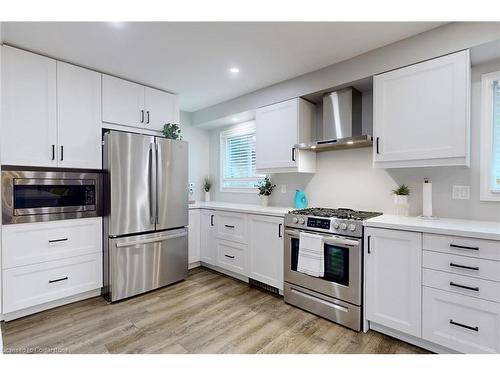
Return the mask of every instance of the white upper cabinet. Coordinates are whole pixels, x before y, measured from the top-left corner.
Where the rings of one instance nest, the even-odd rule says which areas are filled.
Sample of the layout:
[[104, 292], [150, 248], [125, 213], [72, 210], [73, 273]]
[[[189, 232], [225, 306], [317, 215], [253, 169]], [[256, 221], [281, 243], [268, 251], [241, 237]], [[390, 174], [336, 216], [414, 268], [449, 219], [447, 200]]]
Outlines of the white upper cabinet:
[[62, 167], [98, 169], [102, 168], [101, 153], [101, 74], [94, 71], [57, 61], [57, 93], [58, 165]]
[[161, 131], [166, 123], [179, 123], [179, 109], [177, 96], [163, 91], [151, 88], [121, 79], [103, 74], [102, 79], [103, 100], [102, 103], [102, 120], [103, 122], [126, 126], [145, 128], [153, 130]]
[[282, 293], [283, 289], [283, 259], [284, 255], [283, 250], [284, 246], [283, 239], [283, 218], [260, 215], [249, 215], [249, 277], [269, 285], [278, 288]]
[[2, 110], [1, 133], [1, 164], [6, 165], [35, 166], [52, 167], [57, 165], [56, 155], [57, 137], [56, 94], [56, 60], [10, 47], [2, 46]]
[[374, 140], [374, 167], [390, 168], [397, 167], [417, 167], [447, 165], [469, 166], [470, 120], [470, 57], [468, 50], [448, 55], [378, 75], [374, 77], [374, 122], [373, 126]]
[[145, 127], [154, 130], [162, 131], [164, 124], [171, 123], [179, 124], [179, 109], [177, 96], [163, 91], [147, 87], [145, 89], [145, 106], [146, 114]]
[[365, 235], [365, 287], [366, 299], [365, 308], [367, 320], [421, 338], [421, 314], [422, 300], [421, 296], [422, 280], [421, 272], [422, 256], [422, 233], [382, 229], [367, 228]]
[[256, 168], [259, 173], [301, 172], [314, 173], [316, 168], [316, 154], [311, 151], [294, 149], [295, 144], [311, 141], [311, 135], [312, 127], [315, 121], [315, 106], [301, 98], [296, 98], [257, 109], [256, 116]]
[[139, 127], [144, 127], [146, 116], [144, 109], [144, 94], [145, 90], [144, 86], [128, 81], [107, 75], [102, 74], [102, 121], [119, 125]]

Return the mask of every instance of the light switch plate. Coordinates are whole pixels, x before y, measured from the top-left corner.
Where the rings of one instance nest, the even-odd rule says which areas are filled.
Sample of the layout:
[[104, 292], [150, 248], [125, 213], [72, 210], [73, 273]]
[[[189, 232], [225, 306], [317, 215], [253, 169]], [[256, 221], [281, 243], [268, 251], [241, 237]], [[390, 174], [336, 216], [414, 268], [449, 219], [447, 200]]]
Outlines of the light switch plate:
[[470, 198], [470, 186], [466, 185], [453, 185], [452, 188], [452, 199], [465, 200], [471, 199]]
[[286, 193], [287, 189], [287, 188], [286, 184], [281, 184], [280, 187], [281, 193]]

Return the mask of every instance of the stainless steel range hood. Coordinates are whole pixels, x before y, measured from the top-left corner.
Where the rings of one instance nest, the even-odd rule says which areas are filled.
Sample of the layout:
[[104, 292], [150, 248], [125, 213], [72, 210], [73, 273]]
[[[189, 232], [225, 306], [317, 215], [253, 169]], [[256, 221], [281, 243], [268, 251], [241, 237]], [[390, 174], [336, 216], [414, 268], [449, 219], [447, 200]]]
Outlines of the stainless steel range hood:
[[323, 140], [299, 144], [295, 145], [295, 148], [317, 151], [363, 147], [372, 146], [372, 136], [362, 134], [361, 111], [361, 93], [352, 87], [343, 89], [323, 95]]

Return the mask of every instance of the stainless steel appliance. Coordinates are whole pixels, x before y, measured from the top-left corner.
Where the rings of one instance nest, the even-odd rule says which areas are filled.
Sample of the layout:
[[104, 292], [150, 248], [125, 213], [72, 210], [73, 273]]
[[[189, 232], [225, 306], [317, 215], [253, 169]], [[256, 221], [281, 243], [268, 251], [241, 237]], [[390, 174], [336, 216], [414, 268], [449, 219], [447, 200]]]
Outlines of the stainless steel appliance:
[[104, 230], [104, 285], [103, 294], [112, 302], [135, 295], [182, 280], [187, 276], [188, 264], [188, 242], [187, 237], [188, 211], [188, 146], [187, 142], [152, 136], [113, 131], [108, 131], [104, 136], [103, 166], [106, 172], [104, 182], [105, 209]]
[[35, 222], [90, 217], [100, 216], [102, 212], [101, 207], [101, 173], [97, 172], [81, 171], [83, 172], [60, 170], [29, 170], [18, 167], [8, 167], [4, 166], [2, 172], [2, 224], [9, 224]]
[[[337, 209], [310, 208], [301, 210], [292, 211], [285, 215], [284, 296], [286, 302], [358, 331], [361, 329], [362, 298], [363, 231], [362, 220], [379, 215], [382, 213]], [[297, 271], [299, 253], [300, 237], [301, 232], [313, 233], [321, 236], [323, 241], [324, 261], [324, 276], [320, 278], [311, 276]]]

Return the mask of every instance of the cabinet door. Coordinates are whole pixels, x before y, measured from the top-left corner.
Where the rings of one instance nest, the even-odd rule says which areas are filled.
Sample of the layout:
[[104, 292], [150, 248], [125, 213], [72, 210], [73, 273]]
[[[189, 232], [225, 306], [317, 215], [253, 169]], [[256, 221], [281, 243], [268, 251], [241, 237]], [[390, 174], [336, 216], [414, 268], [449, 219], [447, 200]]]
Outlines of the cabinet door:
[[200, 239], [201, 235], [200, 230], [200, 209], [191, 209], [189, 211], [188, 244], [189, 264], [201, 261], [200, 260]]
[[5, 165], [44, 166], [52, 167], [57, 165], [55, 152], [57, 140], [56, 111], [56, 60], [10, 47], [4, 46], [2, 58], [2, 110], [1, 133], [1, 163]]
[[390, 167], [446, 165], [469, 165], [469, 129], [470, 117], [469, 113], [470, 99], [470, 60], [468, 51], [463, 51], [378, 75], [374, 79], [374, 165]]
[[144, 98], [144, 94], [145, 90], [144, 86], [121, 79], [103, 74], [102, 77], [102, 121], [105, 122], [121, 125], [139, 127], [144, 127], [145, 123]]
[[366, 307], [366, 319], [382, 325], [421, 338], [421, 261], [422, 257], [421, 240], [421, 233], [381, 229], [368, 228], [366, 232], [365, 249], [366, 268], [365, 275]]
[[250, 240], [249, 253], [249, 277], [269, 285], [277, 288], [283, 292], [283, 261], [284, 253], [283, 230], [283, 218], [260, 215], [249, 215], [249, 236]]
[[211, 210], [201, 210], [201, 238], [200, 249], [201, 261], [212, 265], [216, 265], [215, 242], [215, 219], [215, 211]]
[[298, 142], [298, 98], [293, 99], [257, 109], [256, 116], [256, 169], [285, 168], [292, 168], [296, 166], [294, 145]]
[[98, 169], [102, 169], [101, 156], [102, 152], [101, 141], [101, 74], [93, 71], [57, 61], [57, 102], [58, 124], [58, 165], [64, 167]]
[[172, 123], [179, 124], [179, 109], [177, 96], [163, 91], [147, 87], [145, 89], [145, 108], [146, 112], [145, 127], [149, 129], [161, 131], [166, 123]]

